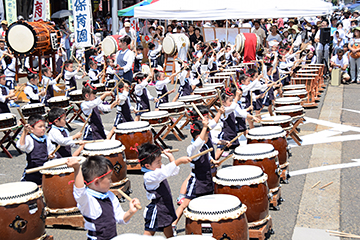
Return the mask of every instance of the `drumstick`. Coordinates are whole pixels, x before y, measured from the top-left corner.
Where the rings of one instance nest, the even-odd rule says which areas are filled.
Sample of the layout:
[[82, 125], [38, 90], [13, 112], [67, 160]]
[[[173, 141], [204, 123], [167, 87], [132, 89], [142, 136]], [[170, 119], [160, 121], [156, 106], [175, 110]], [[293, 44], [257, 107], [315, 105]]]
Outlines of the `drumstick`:
[[83, 126], [82, 127], [80, 132], [83, 132], [87, 123], [88, 123], [92, 114], [92, 111], [86, 120]]
[[87, 140], [83, 141], [85, 140], [74, 141], [75, 144], [83, 143], [88, 144], [86, 143], [91, 143], [102, 142], [106, 140], [104, 139], [100, 139], [98, 140], [93, 140], [85, 141]]
[[28, 123], [27, 122], [24, 117], [19, 107], [17, 107], [17, 111], [19, 112], [21, 119], [24, 125]]
[[[243, 133], [243, 132], [239, 134], [228, 143], [232, 143], [238, 139]], [[224, 151], [226, 147], [227, 143], [225, 146], [220, 149], [223, 151]]]
[[314, 184], [311, 188], [312, 189], [316, 187], [321, 181], [318, 181], [318, 182]]
[[[149, 111], [149, 109], [137, 110], [136, 112], [138, 113], [141, 113], [141, 112], [148, 112]], [[135, 112], [135, 111], [134, 112]]]
[[114, 74], [119, 80], [117, 84], [111, 89], [111, 92], [115, 90], [118, 86], [120, 83], [121, 82], [123, 82], [124, 85], [125, 83], [123, 80], [123, 78], [120, 78], [115, 72]]
[[24, 83], [20, 85], [19, 86], [15, 91], [14, 94], [17, 94], [21, 89], [22, 88], [28, 83]]
[[[191, 104], [193, 108], [194, 110], [195, 108], [195, 110], [198, 114], [202, 120], [205, 120], [204, 116], [203, 116], [197, 107], [192, 101]], [[207, 127], [211, 130], [213, 129], [209, 126]]]
[[[167, 152], [173, 153], [174, 152], [178, 152], [180, 150], [178, 149], [172, 149]], [[164, 151], [160, 152], [162, 153], [166, 152]]]
[[266, 113], [262, 113], [260, 114], [254, 115], [255, 117], [265, 115], [270, 113], [268, 112], [264, 112]]
[[[223, 104], [221, 99], [221, 95], [219, 89], [215, 89], [217, 90], [219, 100], [221, 104], [221, 107], [223, 107]], [[223, 113], [224, 118], [227, 116], [225, 115], [227, 114]]]
[[61, 145], [58, 145], [54, 151], [49, 154], [52, 155], [53, 155], [60, 149]]
[[331, 182], [330, 182], [326, 184], [319, 188], [322, 189], [323, 189], [328, 186], [334, 183], [333, 182], [332, 180]]
[[72, 87], [68, 89], [64, 90], [64, 92], [70, 91], [76, 88], [74, 87], [76, 86]]
[[264, 119], [260, 120], [260, 122], [274, 122], [274, 120], [272, 119]]
[[[42, 166], [34, 168], [29, 169], [28, 168], [25, 172], [28, 174], [37, 172], [41, 170], [44, 170], [57, 167], [61, 166], [66, 164], [67, 158], [65, 161], [65, 159], [60, 162], [55, 163], [47, 165], [48, 166]], [[79, 157], [78, 161], [82, 160]]]
[[26, 85], [26, 84], [22, 86], [17, 90], [19, 91], [16, 97], [17, 99], [25, 87]]
[[236, 79], [233, 74], [231, 74], [233, 81], [236, 87], [237, 91], [239, 90], [238, 83], [237, 85]]
[[167, 92], [158, 98], [159, 101], [164, 97], [170, 93], [172, 91], [169, 91]]
[[[219, 166], [224, 162], [229, 159], [233, 157], [234, 154], [232, 154], [228, 156], [224, 159], [219, 162], [218, 166]], [[210, 168], [214, 168], [216, 166], [214, 165]]]
[[[250, 93], [250, 106], [253, 106], [252, 91], [251, 90]], [[250, 112], [252, 116], [253, 112], [253, 111], [251, 110]]]
[[212, 149], [214, 148], [210, 148], [206, 150], [190, 157], [192, 160], [208, 153], [214, 150]]
[[[275, 82], [274, 81], [274, 85], [278, 83], [282, 80], [286, 78], [288, 75], [284, 76], [283, 78], [281, 78]], [[266, 94], [273, 86], [271, 86], [262, 94]]]
[[[132, 198], [131, 198], [124, 192], [120, 189], [117, 189], [120, 194], [126, 199], [131, 202], [132, 200]], [[140, 204], [136, 204], [135, 207], [139, 210], [143, 209], [142, 208]]]
[[[82, 65], [81, 64], [76, 58], [77, 57], [74, 58], [75, 60], [78, 64], [78, 65]], [[86, 73], [80, 66], [80, 70], [85, 74], [88, 75], [88, 73]]]

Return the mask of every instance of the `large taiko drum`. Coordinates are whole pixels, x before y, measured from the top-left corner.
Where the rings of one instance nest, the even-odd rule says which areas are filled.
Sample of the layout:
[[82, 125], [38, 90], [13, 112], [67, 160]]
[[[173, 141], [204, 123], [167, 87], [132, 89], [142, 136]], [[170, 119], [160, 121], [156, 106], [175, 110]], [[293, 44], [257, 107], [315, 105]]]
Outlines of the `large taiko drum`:
[[275, 114], [278, 115], [286, 115], [290, 116], [295, 120], [300, 119], [298, 118], [304, 117], [305, 113], [304, 114], [304, 109], [302, 106], [298, 105], [289, 105], [291, 106], [287, 106], [277, 107], [275, 110]]
[[197, 88], [194, 90], [194, 94], [197, 95], [203, 96], [202, 97], [202, 99], [211, 99], [217, 96], [217, 92], [215, 88], [212, 88], [204, 87], [202, 88]]
[[125, 146], [121, 142], [117, 140], [105, 140], [102, 142], [90, 143], [86, 144], [82, 153], [85, 156], [97, 156], [101, 155], [105, 157], [110, 160], [114, 167], [114, 170], [111, 178], [114, 187], [121, 185], [128, 181], [127, 176], [127, 166], [125, 162], [126, 158], [124, 150], [125, 150]]
[[39, 239], [45, 235], [45, 218], [46, 218], [43, 199], [42, 192], [36, 184], [32, 182], [16, 182], [12, 183], [0, 184], [0, 221], [1, 225], [0, 232], [1, 239], [12, 240], [30, 240]]
[[304, 84], [291, 84], [293, 85], [289, 85], [283, 86], [283, 90], [285, 91], [296, 90], [305, 90], [306, 92], [306, 85]]
[[76, 103], [80, 103], [84, 101], [84, 99], [82, 95], [82, 91], [80, 88], [79, 90], [75, 90], [70, 92], [69, 95], [71, 102]]
[[199, 197], [191, 200], [188, 206], [184, 211], [184, 215], [186, 216], [186, 222], [185, 233], [189, 235], [195, 234], [204, 235], [209, 235], [217, 239], [236, 239], [238, 240], [249, 239], [248, 222], [245, 213], [248, 207], [240, 201], [238, 197], [226, 194], [214, 194]]
[[285, 130], [289, 130], [292, 126], [292, 118], [291, 116], [283, 115], [278, 115], [280, 116], [275, 116], [263, 117], [261, 122], [262, 126], [279, 126], [283, 128]]
[[170, 117], [177, 116], [178, 116], [185, 113], [185, 104], [182, 102], [171, 102], [167, 103], [163, 103], [159, 105], [159, 110], [167, 111], [168, 112]]
[[70, 99], [69, 97], [61, 96], [55, 96], [57, 97], [53, 97], [49, 99], [48, 98], [48, 102], [47, 100], [50, 109], [56, 107], [61, 108], [65, 108], [69, 106], [69, 99]]
[[16, 116], [14, 114], [10, 113], [1, 113], [0, 116], [0, 128], [5, 128], [14, 127], [16, 124]]
[[283, 98], [279, 98], [275, 99], [275, 108], [283, 106], [294, 105], [300, 105], [301, 103], [301, 99], [298, 97], [281, 97]]
[[162, 46], [164, 51], [167, 55], [171, 55], [172, 56], [176, 54], [174, 53], [180, 52], [183, 48], [187, 53], [189, 46], [190, 48], [190, 42], [188, 37], [184, 34], [180, 33], [181, 34], [168, 34], [163, 40]]
[[7, 30], [5, 38], [7, 46], [16, 54], [23, 55], [27, 55], [31, 54], [35, 52], [47, 52], [56, 51], [59, 46], [61, 36], [59, 30], [55, 29], [55, 26], [48, 22], [22, 22], [18, 21], [11, 24]]
[[300, 97], [298, 98], [303, 99], [307, 98], [307, 96], [308, 92], [306, 90], [302, 89], [303, 90], [299, 89], [301, 90], [294, 90], [284, 91], [283, 96], [286, 97]]
[[239, 198], [241, 202], [247, 206], [246, 214], [249, 225], [257, 226], [263, 224], [269, 216], [269, 202], [268, 197], [269, 189], [267, 183], [268, 176], [259, 166], [242, 165], [240, 166], [235, 166], [223, 168], [218, 170], [216, 175], [213, 179], [215, 186], [214, 190], [215, 194], [230, 194]]
[[278, 151], [274, 149], [273, 145], [266, 143], [255, 143], [253, 144], [249, 144], [242, 146], [236, 147], [235, 151], [233, 163], [234, 166], [239, 165], [252, 165], [260, 167], [268, 176], [268, 180], [267, 181], [269, 189], [275, 189], [279, 187], [280, 179], [280, 171], [278, 157]]
[[115, 53], [121, 49], [119, 43], [119, 39], [123, 36], [121, 35], [111, 35], [106, 37], [105, 37], [103, 41], [102, 42], [102, 51], [103, 51], [105, 56], [109, 56], [114, 53]]
[[[72, 213], [78, 211], [77, 205], [75, 200], [73, 196], [73, 186], [75, 184], [71, 181], [74, 180], [74, 169], [69, 167], [65, 164], [61, 166], [39, 171], [42, 175], [42, 188], [46, 204], [46, 210], [53, 214]], [[63, 162], [68, 158], [62, 158], [58, 159], [55, 159], [44, 163], [44, 166], [54, 165], [54, 164]], [[85, 157], [78, 157], [81, 163], [85, 161]]]
[[273, 145], [275, 149], [279, 152], [278, 159], [279, 157], [279, 162], [281, 165], [286, 163], [288, 158], [287, 146], [286, 133], [281, 127], [277, 126], [268, 126], [264, 127], [261, 127], [250, 129], [247, 135], [246, 134], [247, 142], [248, 144], [257, 143], [268, 143]]
[[170, 123], [169, 113], [166, 111], [150, 111], [152, 112], [147, 112], [142, 114], [140, 118], [143, 121], [147, 121], [153, 127], [163, 126], [169, 123]]
[[133, 160], [135, 163], [139, 163], [137, 161], [138, 158], [137, 147], [143, 144], [148, 142], [153, 144], [153, 135], [151, 131], [151, 128], [149, 123], [145, 121], [136, 121], [134, 122], [127, 122], [118, 124], [115, 131], [116, 135], [115, 139], [120, 141], [125, 147], [125, 151], [126, 159], [128, 163], [132, 163]]
[[[245, 47], [245, 45], [246, 39], [243, 33], [239, 33], [235, 38], [236, 48], [235, 46], [235, 51], [239, 52], [239, 54], [242, 54]], [[256, 35], [258, 34], [250, 33], [255, 35], [257, 41], [256, 42], [255, 47], [256, 51], [260, 50], [261, 46], [261, 39]]]
[[189, 96], [185, 96], [179, 97], [178, 101], [181, 102], [185, 103], [186, 108], [187, 107], [191, 107], [191, 103], [194, 103], [196, 105], [200, 105], [204, 104], [203, 99], [202, 101], [203, 97], [199, 95], [187, 95]]

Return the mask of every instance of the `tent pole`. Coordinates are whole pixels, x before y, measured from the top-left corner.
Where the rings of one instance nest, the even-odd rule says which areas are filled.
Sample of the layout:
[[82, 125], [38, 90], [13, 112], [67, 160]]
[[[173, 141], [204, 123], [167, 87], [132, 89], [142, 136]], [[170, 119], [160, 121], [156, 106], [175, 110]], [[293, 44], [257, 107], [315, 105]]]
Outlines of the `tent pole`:
[[228, 43], [228, 19], [226, 19], [226, 38], [225, 45], [229, 44]]
[[111, 13], [112, 17], [112, 34], [115, 35], [117, 34], [118, 26], [119, 25], [118, 22], [119, 18], [118, 20], [118, 0], [112, 0], [112, 15]]

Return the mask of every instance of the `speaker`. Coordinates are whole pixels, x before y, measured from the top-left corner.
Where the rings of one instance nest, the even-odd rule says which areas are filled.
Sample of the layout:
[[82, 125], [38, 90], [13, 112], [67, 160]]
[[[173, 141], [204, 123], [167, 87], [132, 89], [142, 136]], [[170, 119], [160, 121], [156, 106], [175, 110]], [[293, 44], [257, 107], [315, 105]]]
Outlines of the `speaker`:
[[330, 43], [331, 29], [329, 28], [321, 28], [320, 31], [320, 43], [324, 45]]
[[341, 82], [341, 69], [339, 68], [335, 68], [337, 69], [332, 69], [331, 76], [331, 85], [334, 86], [339, 86]]

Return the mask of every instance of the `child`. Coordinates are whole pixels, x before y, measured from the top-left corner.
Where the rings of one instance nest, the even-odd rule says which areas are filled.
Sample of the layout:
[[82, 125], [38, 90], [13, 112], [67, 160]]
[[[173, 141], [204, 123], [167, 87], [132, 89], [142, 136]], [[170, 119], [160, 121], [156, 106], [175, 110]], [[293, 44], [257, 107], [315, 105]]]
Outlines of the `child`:
[[119, 82], [117, 100], [118, 98], [119, 103], [117, 106], [117, 111], [113, 127], [107, 136], [107, 139], [111, 139], [113, 135], [118, 124], [126, 122], [134, 121], [131, 115], [131, 110], [133, 110], [133, 108], [130, 103], [129, 94], [129, 87], [130, 83], [126, 80], [125, 81], [125, 85], [122, 81], [120, 84]]
[[107, 61], [106, 76], [106, 88], [109, 88], [108, 83], [111, 80], [113, 80], [116, 72], [114, 69], [114, 61], [111, 57], [106, 60]]
[[56, 71], [57, 73], [61, 73], [62, 72], [63, 64], [65, 63], [66, 59], [66, 54], [63, 48], [59, 48], [57, 51], [57, 54], [55, 56], [56, 61], [55, 63], [56, 67]]
[[[149, 75], [146, 79], [143, 73], [138, 73], [134, 75], [134, 80], [138, 81], [137, 82], [135, 86], [135, 90], [134, 90], [136, 97], [136, 111], [146, 110], [151, 111], [150, 107], [150, 103], [149, 100], [153, 100], [156, 104], [158, 101], [158, 99], [153, 97], [147, 89], [146, 87], [148, 84]], [[136, 114], [135, 121], [139, 121], [142, 113], [141, 112], [137, 112]]]
[[192, 94], [193, 90], [190, 83], [190, 68], [187, 63], [183, 63], [183, 67], [182, 71], [179, 76], [180, 86], [178, 90], [178, 93], [173, 100], [174, 103], [178, 98], [178, 97], [187, 96]]
[[58, 81], [62, 76], [61, 72], [55, 79], [52, 78], [52, 74], [50, 68], [46, 67], [48, 66], [43, 66], [42, 69], [42, 79], [41, 83], [42, 83], [44, 89], [46, 89], [47, 84], [48, 86], [46, 94], [47, 95], [43, 98], [43, 102], [47, 107], [47, 100], [53, 97], [54, 97], [54, 89], [56, 92], [63, 91], [58, 87], [55, 85], [59, 82]]
[[81, 67], [80, 63], [79, 65], [78, 65], [76, 70], [74, 72], [73, 67], [73, 62], [69, 60], [67, 62], [66, 60], [64, 67], [65, 71], [64, 74], [65, 86], [65, 90], [72, 88], [73, 88], [72, 90], [68, 91], [66, 91], [66, 96], [69, 96], [69, 93], [72, 91], [77, 89], [77, 87], [76, 80], [79, 79], [83, 78], [85, 76], [85, 72], [81, 77], [76, 75], [79, 71]]
[[143, 47], [142, 45], [138, 45], [136, 48], [134, 63], [134, 73], [139, 72], [141, 72], [142, 68], [141, 65], [143, 58]]
[[[6, 51], [3, 54], [5, 55], [4, 59], [3, 57], [2, 68], [6, 77], [5, 78], [6, 83], [5, 84], [9, 89], [10, 90], [14, 90], [15, 88], [15, 77], [16, 71], [15, 66], [16, 62], [16, 58], [15, 58], [10, 54]], [[17, 104], [12, 100], [10, 100], [10, 107], [21, 107]]]
[[45, 118], [38, 114], [34, 114], [29, 117], [28, 122], [25, 126], [22, 134], [19, 140], [16, 145], [20, 150], [26, 153], [27, 164], [24, 171], [21, 181], [31, 181], [41, 186], [42, 180], [42, 175], [38, 172], [27, 174], [26, 175], [25, 170], [41, 166], [50, 158], [55, 157], [49, 155], [55, 148], [47, 138], [45, 134], [46, 130], [45, 122]]
[[148, 58], [150, 62], [150, 66], [153, 72], [154, 67], [155, 68], [157, 68], [158, 64], [158, 56], [162, 49], [161, 41], [160, 40], [156, 40], [158, 41], [158, 46], [155, 50], [155, 44], [151, 42], [147, 45], [149, 46]]
[[[214, 189], [212, 178], [210, 161], [211, 157], [210, 152], [197, 158], [193, 159], [191, 165], [192, 169], [191, 176], [188, 182], [187, 190], [185, 199], [176, 211], [177, 219], [173, 223], [173, 230], [176, 234], [176, 226], [182, 215], [184, 210], [189, 204], [191, 199], [213, 193]], [[190, 146], [187, 147], [188, 156], [192, 156], [200, 152], [204, 151], [208, 149], [206, 142], [208, 142], [208, 135], [209, 131], [208, 126], [208, 122], [205, 118], [202, 122], [196, 121], [194, 123], [191, 127], [191, 134], [193, 138], [194, 142], [192, 142]]]
[[88, 117], [91, 113], [91, 116], [87, 126], [86, 126], [83, 139], [88, 140], [107, 139], [105, 134], [104, 129], [100, 115], [100, 111], [104, 112], [108, 112], [118, 104], [118, 101], [114, 101], [111, 105], [106, 105], [102, 104], [106, 97], [113, 94], [110, 92], [104, 92], [100, 97], [96, 97], [96, 88], [92, 86], [88, 81], [83, 83], [84, 86], [82, 90], [82, 96], [84, 97], [85, 101], [81, 103], [81, 108], [85, 116]]
[[71, 148], [76, 146], [73, 140], [80, 138], [82, 136], [82, 132], [78, 132], [73, 136], [69, 136], [69, 132], [68, 131], [65, 127], [66, 123], [66, 112], [64, 109], [60, 108], [52, 108], [49, 113], [48, 116], [49, 123], [51, 124], [51, 128], [48, 134], [48, 137], [52, 144], [54, 144], [56, 148], [58, 145], [62, 145], [56, 153], [56, 158], [61, 158], [68, 157], [72, 156], [71, 152]]
[[39, 78], [35, 71], [32, 71], [30, 68], [27, 76], [28, 80], [27, 86], [24, 88], [24, 92], [29, 100], [30, 100], [30, 104], [35, 103], [39, 103], [41, 102], [40, 99], [41, 96], [45, 96], [46, 93], [44, 88], [40, 93], [38, 87]]
[[100, 83], [99, 78], [102, 72], [99, 73], [98, 69], [97, 71], [97, 64], [95, 62], [91, 61], [90, 60], [90, 64], [89, 62], [90, 67], [88, 75], [89, 76], [91, 85], [95, 84], [99, 84]]
[[[171, 82], [170, 78], [174, 77], [176, 74], [176, 73], [173, 74], [169, 77], [165, 79], [165, 75], [164, 72], [160, 71], [157, 71], [155, 74], [155, 78], [156, 82], [155, 87], [157, 93], [157, 97], [158, 99], [162, 96], [168, 92], [167, 86], [166, 85]], [[169, 101], [169, 94], [175, 92], [175, 89], [172, 89], [167, 95], [163, 97], [156, 103], [155, 108], [158, 108], [159, 105], [163, 103], [168, 103]]]
[[169, 159], [170, 163], [166, 165], [162, 165], [161, 160], [161, 149], [156, 145], [149, 143], [145, 143], [139, 147], [138, 151], [139, 153], [139, 161], [142, 167], [141, 169], [144, 173], [144, 185], [147, 197], [151, 202], [146, 208], [144, 212], [145, 222], [145, 228], [144, 235], [148, 235], [153, 236], [158, 231], [162, 231], [167, 238], [173, 237], [172, 227], [171, 226], [172, 222], [176, 220], [176, 215], [172, 200], [172, 194], [168, 183], [167, 178], [178, 174], [180, 169], [178, 166], [181, 164], [185, 164], [191, 162], [190, 157], [182, 157], [176, 160], [175, 159], [172, 154], [165, 150], [164, 153]]
[[[238, 104], [236, 103], [240, 100], [240, 96], [241, 92], [236, 90], [236, 94], [234, 99], [234, 94], [228, 89], [223, 89], [221, 94], [221, 98], [222, 104], [225, 108], [225, 118], [223, 115], [221, 118], [221, 122], [220, 124], [222, 128], [221, 132], [218, 137], [219, 141], [220, 140], [230, 141], [237, 136], [235, 114], [235, 110]], [[218, 145], [215, 156], [216, 159], [219, 159], [223, 151], [220, 149], [225, 145]], [[236, 141], [234, 141], [230, 147], [232, 149], [236, 148], [239, 144], [238, 138]]]
[[10, 100], [15, 98], [15, 95], [13, 90], [9, 90], [5, 85], [6, 84], [5, 75], [4, 76], [1, 72], [2, 75], [0, 75], [0, 113], [10, 113], [10, 110], [8, 104]]
[[129, 210], [126, 212], [123, 211], [116, 196], [110, 191], [112, 171], [113, 171], [113, 165], [108, 159], [103, 156], [91, 156], [80, 166], [79, 161], [75, 158], [69, 158], [67, 161], [67, 166], [74, 168], [75, 179], [73, 193], [75, 199], [78, 207], [85, 220], [84, 228], [88, 230], [87, 239], [96, 239], [100, 240], [111, 239], [117, 236], [116, 223], [123, 224], [127, 224], [132, 216], [138, 211], [135, 205], [140, 204], [139, 200], [135, 198], [129, 203]]

